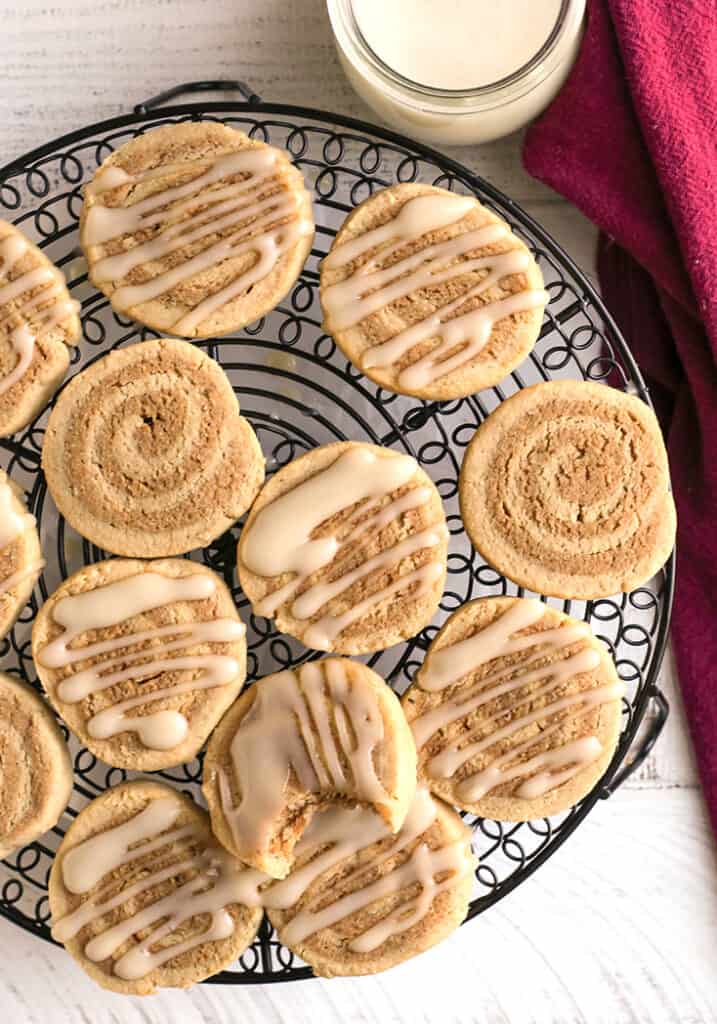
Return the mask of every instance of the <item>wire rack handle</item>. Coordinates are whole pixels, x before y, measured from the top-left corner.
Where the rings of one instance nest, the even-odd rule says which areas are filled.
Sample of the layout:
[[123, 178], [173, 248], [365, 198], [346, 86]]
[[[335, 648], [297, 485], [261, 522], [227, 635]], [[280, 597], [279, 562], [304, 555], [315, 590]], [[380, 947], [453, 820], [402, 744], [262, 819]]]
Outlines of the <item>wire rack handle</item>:
[[628, 755], [624, 765], [602, 789], [600, 795], [603, 799], [612, 795], [642, 764], [650, 753], [663, 730], [669, 715], [670, 708], [669, 703], [663, 692], [658, 687], [653, 686], [650, 691], [650, 699], [656, 704], [656, 713], [648, 728], [640, 746], [634, 755]]
[[228, 92], [233, 91], [239, 92], [248, 104], [256, 104], [261, 102], [261, 97], [246, 83], [240, 80], [232, 79], [221, 79], [217, 80], [208, 80], [180, 83], [134, 106], [133, 111], [136, 115], [143, 116], [151, 110], [185, 93], [193, 94], [214, 91]]

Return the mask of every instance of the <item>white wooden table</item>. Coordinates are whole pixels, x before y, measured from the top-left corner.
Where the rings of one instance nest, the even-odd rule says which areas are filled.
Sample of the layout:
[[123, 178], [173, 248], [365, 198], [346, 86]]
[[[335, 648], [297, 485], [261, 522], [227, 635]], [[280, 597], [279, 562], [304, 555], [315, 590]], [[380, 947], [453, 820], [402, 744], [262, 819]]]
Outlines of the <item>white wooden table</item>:
[[[669, 656], [660, 681], [672, 704], [672, 714], [659, 745], [637, 775], [609, 800], [601, 803], [571, 839], [529, 882], [437, 949], [385, 975], [367, 979], [319, 981], [236, 989], [200, 985], [189, 993], [169, 992], [144, 1000], [114, 996], [95, 987], [64, 953], [0, 920], [0, 1015], [11, 1024], [66, 1024], [118, 1022], [283, 1022], [321, 1024], [325, 1021], [459, 1024], [574, 1024], [704, 1024], [717, 1020], [717, 871], [711, 837], [688, 744], [672, 663]], [[242, 76], [265, 98], [372, 118], [344, 80], [333, 51], [323, 0], [61, 0], [0, 0], [0, 164], [63, 132], [129, 110], [133, 104], [179, 81]], [[514, 137], [482, 148], [462, 150], [455, 155], [517, 200], [549, 230], [587, 272], [594, 275], [594, 230], [574, 208], [526, 176], [519, 162], [520, 139]]]

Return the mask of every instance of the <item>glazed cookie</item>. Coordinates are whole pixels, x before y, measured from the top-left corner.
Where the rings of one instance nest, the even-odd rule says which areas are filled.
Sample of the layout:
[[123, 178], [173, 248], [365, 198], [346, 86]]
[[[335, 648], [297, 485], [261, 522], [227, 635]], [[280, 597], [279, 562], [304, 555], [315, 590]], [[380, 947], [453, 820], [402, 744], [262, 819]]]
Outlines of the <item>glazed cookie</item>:
[[668, 559], [675, 539], [675, 508], [669, 489], [668, 462], [659, 426], [651, 409], [639, 399], [601, 384], [558, 380], [524, 389], [501, 404], [479, 427], [465, 454], [460, 476], [460, 506], [465, 527], [477, 551], [501, 573], [517, 583], [536, 592], [564, 598], [598, 598], [633, 589], [650, 579]]
[[444, 400], [466, 396], [498, 383], [526, 357], [537, 339], [547, 298], [540, 270], [526, 246], [510, 231], [509, 226], [475, 199], [418, 183], [396, 185], [373, 194], [347, 217], [321, 267], [321, 297], [325, 327], [351, 361], [382, 388], [427, 399]]
[[524, 821], [558, 813], [582, 799], [602, 776], [613, 757], [620, 731], [622, 683], [606, 650], [587, 625], [532, 599], [489, 598], [468, 603], [453, 614], [436, 636], [412, 686], [404, 693], [403, 706], [413, 731], [419, 755], [419, 778], [437, 794], [461, 809], [483, 817], [509, 821]]
[[273, 877], [284, 878], [291, 866], [294, 847], [316, 810], [336, 797], [370, 806], [380, 815], [391, 832], [399, 830], [406, 816], [416, 787], [416, 757], [413, 739], [396, 695], [372, 669], [347, 659], [331, 658], [268, 676], [249, 688], [230, 709], [210, 739], [205, 759], [203, 788], [216, 836], [230, 852]]
[[47, 403], [63, 379], [69, 365], [69, 348], [76, 344], [81, 334], [78, 303], [70, 298], [63, 275], [36, 246], [29, 242], [19, 230], [7, 222], [0, 220], [0, 437], [11, 435], [29, 424]]
[[435, 945], [453, 931], [465, 917], [471, 895], [475, 862], [471, 849], [471, 832], [452, 809], [433, 799], [423, 787], [417, 791], [401, 832], [391, 836], [382, 820], [370, 809], [335, 804], [316, 815], [297, 847], [295, 867], [289, 877], [264, 890], [262, 898], [280, 939], [322, 976], [365, 975], [388, 969]]
[[100, 986], [125, 994], [146, 995], [166, 987], [187, 988], [225, 968], [244, 952], [255, 936], [261, 917], [261, 909], [242, 906], [237, 892], [242, 866], [217, 846], [210, 829], [208, 816], [188, 797], [163, 784], [143, 781], [127, 783], [105, 791], [82, 810], [68, 831], [56, 854], [49, 880], [49, 897], [53, 923], [52, 934]]
[[26, 684], [0, 672], [0, 858], [6, 857], [13, 851], [34, 841], [57, 824], [71, 796], [73, 781], [72, 767], [66, 744], [54, 716], [41, 698]]
[[183, 559], [148, 562], [118, 559], [85, 567], [61, 584], [41, 608], [33, 628], [33, 655], [38, 674], [54, 707], [86, 746], [106, 763], [117, 767], [148, 771], [179, 765], [192, 759], [243, 686], [246, 669], [245, 626], [241, 623], [228, 588], [219, 577], [205, 566]]
[[0, 639], [11, 629], [29, 598], [44, 565], [35, 518], [26, 511], [22, 490], [0, 469]]
[[433, 483], [412, 457], [384, 448], [356, 442], [341, 442], [314, 449], [281, 469], [264, 487], [252, 509], [238, 546], [238, 574], [255, 614], [275, 618], [278, 629], [297, 638], [311, 648], [345, 654], [357, 654], [384, 649], [416, 634], [430, 621], [438, 606], [445, 583], [448, 535], [441, 500]]
[[229, 528], [250, 505], [264, 480], [264, 459], [250, 424], [239, 413], [239, 406], [228, 378], [218, 364], [197, 348], [179, 340], [159, 339], [114, 351], [74, 378], [64, 389], [50, 417], [43, 447], [42, 464], [50, 491], [61, 514], [82, 535], [111, 553], [135, 557], [159, 557], [178, 554], [207, 545]]
[[217, 122], [168, 124], [141, 135], [124, 144], [103, 162], [85, 193], [79, 234], [93, 283], [109, 297], [114, 310], [160, 331], [191, 338], [200, 338], [233, 332], [273, 309], [296, 281], [311, 247], [314, 230], [311, 201], [301, 175], [285, 153]]

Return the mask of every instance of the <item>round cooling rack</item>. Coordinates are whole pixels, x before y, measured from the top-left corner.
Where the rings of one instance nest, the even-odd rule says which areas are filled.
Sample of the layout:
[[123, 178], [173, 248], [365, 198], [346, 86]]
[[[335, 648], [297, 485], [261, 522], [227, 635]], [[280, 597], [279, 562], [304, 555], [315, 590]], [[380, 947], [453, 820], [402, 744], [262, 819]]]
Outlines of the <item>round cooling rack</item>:
[[[330, 113], [263, 102], [240, 82], [202, 82], [179, 86], [136, 107], [134, 113], [84, 128], [47, 144], [0, 170], [0, 218], [13, 221], [64, 271], [73, 296], [81, 301], [84, 338], [73, 354], [71, 373], [78, 372], [110, 351], [157, 335], [113, 312], [107, 299], [89, 284], [77, 234], [83, 186], [111, 151], [137, 135], [165, 123], [206, 119], [219, 120], [290, 153], [313, 193], [317, 230], [313, 249], [297, 284], [275, 311], [234, 335], [197, 343], [223, 366], [261, 443], [269, 474], [315, 446], [346, 439], [367, 441], [412, 454], [435, 481], [445, 504], [451, 536], [448, 585], [435, 623], [411, 641], [364, 659], [400, 693], [410, 682], [440, 622], [465, 601], [478, 597], [526, 593], [482, 561], [464, 533], [458, 509], [458, 476], [463, 454], [478, 425], [499, 403], [519, 389], [542, 380], [574, 378], [598, 381], [650, 399], [637, 365], [593, 287], [563, 251], [516, 203], [456, 162], [392, 132]], [[375, 386], [352, 367], [322, 329], [318, 294], [319, 264], [348, 211], [381, 187], [417, 180], [475, 196], [501, 216], [533, 252], [541, 268], [550, 297], [540, 337], [531, 356], [499, 386], [458, 401], [434, 403], [396, 395]], [[664, 724], [669, 708], [655, 681], [666, 643], [674, 580], [674, 555], [656, 579], [631, 593], [591, 602], [542, 600], [588, 622], [609, 647], [626, 687], [622, 734], [615, 757], [602, 782], [580, 803], [557, 817], [514, 824], [469, 817], [479, 861], [468, 919], [477, 916], [521, 883], [561, 845], [600, 798], [608, 796], [646, 756]], [[0, 442], [0, 463], [24, 490], [38, 522], [47, 565], [19, 622], [0, 646], [0, 668], [39, 687], [30, 651], [31, 626], [39, 606], [66, 576], [107, 555], [74, 532], [57, 513], [39, 466], [47, 409], [27, 430]], [[47, 883], [55, 848], [82, 807], [104, 789], [137, 774], [105, 766], [69, 736], [76, 778], [71, 803], [55, 830], [0, 863], [0, 914], [50, 941]], [[319, 656], [275, 631], [271, 622], [253, 615], [235, 579], [235, 551], [240, 523], [208, 548], [191, 554], [220, 573], [230, 586], [248, 630], [248, 680]], [[312, 971], [280, 943], [265, 919], [257, 939], [235, 966], [210, 980], [222, 983], [253, 983], [308, 978]], [[200, 800], [201, 759], [157, 775]], [[239, 90], [246, 102], [206, 102], [155, 109], [177, 95], [218, 89]], [[636, 734], [651, 702], [653, 707], [636, 749]]]

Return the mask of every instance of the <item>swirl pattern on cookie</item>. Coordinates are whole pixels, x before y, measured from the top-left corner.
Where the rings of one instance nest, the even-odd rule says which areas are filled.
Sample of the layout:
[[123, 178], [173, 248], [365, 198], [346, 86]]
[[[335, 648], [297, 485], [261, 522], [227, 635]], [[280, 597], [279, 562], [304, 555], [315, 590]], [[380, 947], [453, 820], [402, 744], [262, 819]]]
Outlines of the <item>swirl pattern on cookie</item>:
[[82, 811], [65, 836], [53, 864], [49, 888], [54, 938], [63, 943], [88, 974], [103, 986], [123, 993], [148, 994], [160, 987], [186, 987], [221, 970], [239, 956], [254, 938], [262, 910], [243, 907], [238, 889], [244, 868], [214, 843], [206, 813], [168, 786], [149, 782], [132, 782], [106, 791]]
[[66, 744], [55, 717], [40, 696], [25, 683], [0, 672], [0, 858], [5, 858], [13, 851], [34, 841], [57, 824], [71, 796], [73, 783], [72, 767]]
[[54, 706], [91, 751], [113, 766], [153, 771], [188, 761], [195, 755], [218, 720], [240, 692], [246, 674], [245, 626], [240, 622], [229, 591], [219, 577], [203, 566], [183, 560], [148, 562], [114, 560], [87, 567], [63, 583], [42, 607], [33, 629], [33, 654], [39, 676]]
[[315, 649], [355, 655], [384, 648], [417, 633], [433, 616], [442, 593], [445, 576], [447, 533], [441, 500], [434, 485], [413, 458], [371, 445], [348, 442], [317, 448], [280, 470], [265, 487], [253, 507], [239, 542], [238, 563], [239, 578], [256, 614], [275, 617], [278, 627]]
[[27, 601], [44, 566], [35, 518], [27, 512], [21, 490], [0, 469], [0, 639], [10, 630]]
[[297, 170], [284, 153], [216, 122], [165, 125], [126, 143], [102, 164], [86, 191], [80, 233], [92, 281], [110, 297], [113, 307], [159, 330], [190, 338], [211, 336], [238, 329], [273, 308], [296, 280], [310, 248], [314, 230], [310, 197]]
[[69, 362], [69, 349], [80, 338], [79, 304], [71, 299], [61, 272], [13, 225], [0, 220], [0, 436], [9, 436], [28, 424], [50, 398], [65, 375]]
[[157, 339], [112, 352], [74, 378], [63, 391], [50, 417], [41, 458], [49, 489], [60, 512], [78, 532], [109, 552], [132, 557], [157, 557], [179, 554], [208, 544], [230, 527], [252, 502], [263, 480], [264, 460], [254, 431], [242, 416], [230, 382], [218, 364], [194, 346], [179, 340]]
[[242, 860], [275, 877], [284, 877], [290, 869], [294, 846], [319, 805], [338, 796], [370, 805], [395, 832], [405, 819], [415, 788], [415, 746], [396, 696], [377, 675], [365, 666], [345, 659], [330, 658], [268, 676], [247, 691], [228, 712], [210, 740], [205, 761], [204, 788], [216, 837]]
[[466, 451], [460, 477], [460, 499], [463, 522], [474, 545], [487, 561], [509, 579], [536, 592], [564, 598], [598, 598], [633, 589], [649, 580], [664, 564], [675, 542], [675, 508], [669, 489], [668, 461], [659, 427], [654, 414], [642, 400], [601, 384], [558, 380], [522, 390], [504, 402], [482, 423]]
[[426, 185], [396, 185], [372, 196], [349, 216], [321, 267], [321, 297], [326, 327], [350, 359], [380, 385], [403, 393], [438, 399], [460, 397], [499, 382], [527, 355], [536, 340], [547, 298], [538, 267], [526, 246], [511, 233], [509, 227], [474, 199]]
[[473, 814], [505, 820], [528, 820], [565, 809], [584, 796], [603, 774], [613, 754], [619, 735], [623, 686], [610, 659], [586, 623], [575, 620], [533, 599], [489, 598], [469, 603], [453, 614], [435, 638], [412, 686], [402, 700], [418, 749], [420, 778], [438, 795]]

